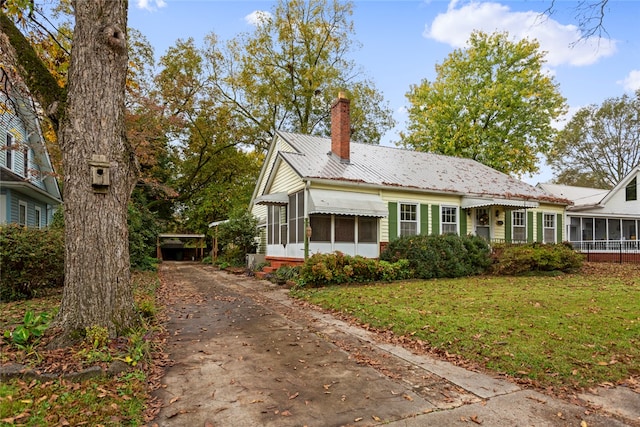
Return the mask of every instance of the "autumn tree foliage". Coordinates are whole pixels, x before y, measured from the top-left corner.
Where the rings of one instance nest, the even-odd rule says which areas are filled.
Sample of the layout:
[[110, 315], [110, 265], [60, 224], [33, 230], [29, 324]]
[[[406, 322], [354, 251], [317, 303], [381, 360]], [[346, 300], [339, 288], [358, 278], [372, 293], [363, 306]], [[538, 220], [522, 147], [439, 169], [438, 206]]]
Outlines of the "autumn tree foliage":
[[488, 34], [474, 31], [470, 37], [467, 48], [454, 50], [442, 64], [436, 65], [437, 76], [434, 81], [424, 80], [419, 84], [413, 85], [406, 95], [409, 101], [407, 133], [402, 134], [402, 144], [412, 149], [474, 159], [500, 171], [518, 176], [535, 173], [538, 169], [537, 163], [538, 155], [547, 153], [556, 131], [552, 126], [553, 121], [564, 113], [566, 108], [565, 101], [552, 77], [543, 71], [544, 55], [537, 42], [527, 40], [511, 41], [507, 33]]
[[640, 90], [633, 95], [624, 95], [607, 99], [600, 105], [590, 105], [579, 110], [571, 119], [553, 142], [553, 147], [548, 156], [548, 162], [554, 171], [556, 182], [562, 184], [601, 188], [612, 188], [640, 164]]
[[[106, 328], [113, 337], [136, 325], [130, 273], [127, 220], [127, 210], [130, 194], [137, 180], [138, 168], [134, 152], [125, 135], [125, 88], [128, 62], [127, 39], [127, 0], [71, 1], [74, 19], [73, 38], [66, 84], [62, 85], [37, 54], [33, 46], [6, 13], [12, 7], [26, 9], [35, 7], [31, 2], [17, 0], [4, 3], [0, 15], [0, 28], [13, 48], [20, 76], [46, 113], [57, 135], [62, 155], [64, 208], [65, 212], [65, 280], [62, 301], [55, 323], [61, 333], [56, 343], [63, 344], [84, 328], [98, 325]], [[95, 160], [108, 170], [109, 184], [97, 188], [93, 181], [92, 164]]]
[[[328, 134], [330, 127], [330, 102], [343, 90], [351, 100], [352, 138], [365, 143], [379, 143], [381, 136], [394, 125], [391, 110], [385, 103], [381, 94], [349, 57], [355, 48], [353, 23], [351, 19], [353, 3], [334, 0], [280, 0], [271, 12], [262, 12], [253, 32], [241, 34], [225, 43], [214, 34], [207, 36], [204, 48], [189, 51], [201, 58], [198, 70], [203, 76], [201, 89], [211, 94], [232, 116], [234, 127], [241, 130], [242, 141], [263, 152], [271, 141], [276, 129], [312, 134]], [[178, 41], [174, 49], [193, 45], [193, 40]]]

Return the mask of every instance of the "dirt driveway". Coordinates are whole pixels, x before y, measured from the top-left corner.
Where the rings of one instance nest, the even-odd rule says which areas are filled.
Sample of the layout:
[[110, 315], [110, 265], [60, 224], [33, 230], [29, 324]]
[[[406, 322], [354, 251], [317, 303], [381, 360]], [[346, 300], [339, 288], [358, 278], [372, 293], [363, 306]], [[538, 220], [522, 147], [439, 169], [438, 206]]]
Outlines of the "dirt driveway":
[[629, 404], [608, 412], [555, 399], [532, 390], [523, 390], [515, 384], [477, 372], [471, 372], [444, 362], [413, 354], [403, 348], [379, 342], [371, 333], [296, 303], [288, 298], [285, 290], [268, 282], [218, 271], [211, 267], [192, 263], [167, 263], [161, 265], [161, 279], [167, 295], [169, 337], [166, 350], [174, 363], [167, 371], [157, 395], [165, 404], [152, 426], [364, 426], [385, 424], [393, 426], [460, 425], [511, 426], [515, 425], [558, 426], [579, 426], [583, 420], [589, 426], [640, 425], [640, 400], [635, 392], [617, 401], [631, 399]]

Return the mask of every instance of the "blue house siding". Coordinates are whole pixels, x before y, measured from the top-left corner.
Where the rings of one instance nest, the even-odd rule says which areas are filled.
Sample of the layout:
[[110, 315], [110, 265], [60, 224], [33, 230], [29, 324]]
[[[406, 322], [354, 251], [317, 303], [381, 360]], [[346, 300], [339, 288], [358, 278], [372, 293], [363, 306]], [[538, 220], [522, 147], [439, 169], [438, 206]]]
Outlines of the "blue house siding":
[[[52, 165], [47, 153], [37, 116], [33, 112], [33, 105], [29, 99], [17, 98], [12, 102], [7, 102], [6, 94], [0, 93], [0, 106], [6, 107], [0, 110], [0, 196], [0, 223], [20, 223], [20, 204], [26, 207], [25, 225], [30, 227], [45, 226], [51, 223], [54, 212], [61, 203], [61, 194], [53, 173]], [[40, 220], [38, 225], [36, 216], [38, 210], [40, 214]], [[6, 147], [10, 143], [12, 147]]]
[[37, 200], [17, 191], [7, 190], [1, 190], [0, 194], [4, 196], [5, 212], [5, 218], [7, 218], [9, 223], [19, 223], [20, 202], [26, 204], [26, 217], [27, 221], [26, 225], [29, 227], [37, 227], [39, 226], [36, 222], [36, 208], [39, 208], [41, 213], [41, 226], [46, 226], [52, 221], [53, 211], [52, 206]]

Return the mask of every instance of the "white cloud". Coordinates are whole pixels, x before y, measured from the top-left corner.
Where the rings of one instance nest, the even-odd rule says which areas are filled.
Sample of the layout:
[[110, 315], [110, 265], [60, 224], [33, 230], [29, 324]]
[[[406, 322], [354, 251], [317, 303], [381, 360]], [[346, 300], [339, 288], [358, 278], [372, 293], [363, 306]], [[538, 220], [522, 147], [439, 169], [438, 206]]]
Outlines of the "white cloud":
[[622, 80], [616, 82], [622, 85], [625, 91], [635, 92], [635, 91], [640, 89], [640, 70], [633, 70]]
[[272, 14], [267, 11], [256, 10], [248, 15], [244, 18], [247, 23], [253, 26], [257, 26], [261, 23], [272, 18]]
[[158, 8], [162, 8], [167, 6], [167, 3], [163, 0], [136, 0], [136, 4], [137, 8], [152, 11], [156, 10]]
[[457, 48], [464, 47], [472, 31], [480, 30], [490, 34], [497, 31], [505, 31], [517, 41], [523, 38], [536, 39], [540, 44], [541, 50], [546, 51], [547, 64], [552, 67], [564, 64], [575, 66], [591, 65], [602, 58], [612, 55], [616, 50], [616, 40], [594, 37], [583, 39], [579, 30], [575, 25], [564, 25], [547, 16], [535, 11], [517, 12], [500, 3], [471, 1], [461, 5], [459, 0], [451, 0], [446, 13], [439, 14], [430, 25], [425, 26], [424, 36], [450, 45]]

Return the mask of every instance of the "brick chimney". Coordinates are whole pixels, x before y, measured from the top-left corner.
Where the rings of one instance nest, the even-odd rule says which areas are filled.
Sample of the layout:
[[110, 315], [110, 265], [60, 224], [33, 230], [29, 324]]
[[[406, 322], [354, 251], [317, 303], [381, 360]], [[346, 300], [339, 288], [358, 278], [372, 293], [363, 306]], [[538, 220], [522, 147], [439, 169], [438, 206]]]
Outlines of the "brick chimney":
[[331, 108], [331, 152], [340, 158], [340, 162], [348, 163], [350, 160], [350, 101], [343, 92], [339, 92], [338, 99], [333, 104]]

